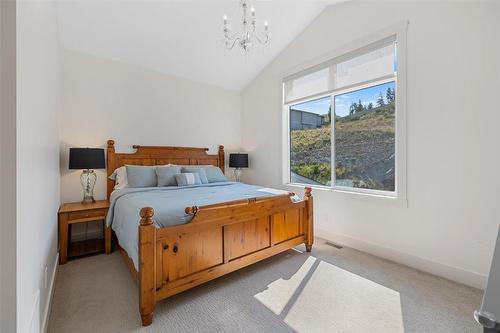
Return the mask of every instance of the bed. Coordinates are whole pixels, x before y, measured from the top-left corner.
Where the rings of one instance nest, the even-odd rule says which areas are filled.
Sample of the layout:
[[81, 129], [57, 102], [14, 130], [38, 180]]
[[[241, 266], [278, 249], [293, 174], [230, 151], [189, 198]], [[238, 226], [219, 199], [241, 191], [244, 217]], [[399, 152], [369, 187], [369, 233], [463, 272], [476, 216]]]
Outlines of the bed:
[[[305, 187], [303, 200], [292, 193], [232, 182], [222, 182], [183, 188], [148, 188], [114, 191], [114, 181], [108, 178], [107, 193], [111, 203], [110, 208], [108, 226], [114, 229], [118, 242], [118, 247], [128, 267], [139, 286], [139, 309], [143, 326], [151, 325], [156, 302], [304, 243], [306, 251], [311, 251], [313, 243], [313, 200], [310, 188]], [[109, 140], [107, 144], [107, 173], [109, 177], [117, 168], [126, 165], [152, 166], [169, 164], [194, 166], [211, 165], [218, 167], [224, 172], [224, 147], [220, 145], [217, 155], [210, 155], [207, 148], [193, 148], [158, 146], [133, 146], [135, 153], [115, 153], [115, 141]]]

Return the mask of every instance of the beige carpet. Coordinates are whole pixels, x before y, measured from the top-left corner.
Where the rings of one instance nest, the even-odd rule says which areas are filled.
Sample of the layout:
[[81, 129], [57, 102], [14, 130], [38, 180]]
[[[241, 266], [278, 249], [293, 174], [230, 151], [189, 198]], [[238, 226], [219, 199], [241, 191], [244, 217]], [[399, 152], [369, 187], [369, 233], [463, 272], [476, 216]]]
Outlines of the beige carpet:
[[138, 307], [137, 289], [120, 255], [116, 252], [109, 256], [101, 255], [79, 259], [59, 267], [48, 332], [277, 332], [368, 332], [372, 333], [425, 332], [482, 332], [473, 319], [473, 312], [480, 304], [482, 292], [429, 274], [348, 248], [338, 249], [327, 245], [318, 238], [311, 254], [292, 250], [178, 295], [157, 304], [153, 325], [147, 328], [141, 328]]

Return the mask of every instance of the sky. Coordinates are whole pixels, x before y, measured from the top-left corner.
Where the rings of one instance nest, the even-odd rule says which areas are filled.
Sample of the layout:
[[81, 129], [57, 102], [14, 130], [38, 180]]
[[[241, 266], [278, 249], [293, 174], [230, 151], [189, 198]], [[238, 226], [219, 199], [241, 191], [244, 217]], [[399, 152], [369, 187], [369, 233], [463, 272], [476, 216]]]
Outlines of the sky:
[[[386, 97], [387, 88], [395, 89], [395, 82], [393, 81], [387, 83], [343, 94], [335, 96], [335, 111], [337, 116], [343, 117], [349, 114], [350, 105], [354, 102], [356, 103], [360, 100], [363, 105], [366, 106], [371, 102], [375, 108], [376, 104], [376, 101], [381, 91], [385, 102], [387, 102]], [[323, 98], [291, 106], [293, 109], [311, 112], [323, 115], [328, 113], [331, 101], [329, 96]]]

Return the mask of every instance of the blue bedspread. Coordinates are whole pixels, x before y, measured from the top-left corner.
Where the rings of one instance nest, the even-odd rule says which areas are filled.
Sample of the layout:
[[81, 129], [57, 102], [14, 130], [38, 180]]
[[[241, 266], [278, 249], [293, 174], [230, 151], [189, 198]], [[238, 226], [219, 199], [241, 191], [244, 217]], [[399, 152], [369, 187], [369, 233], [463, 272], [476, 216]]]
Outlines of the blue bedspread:
[[113, 191], [110, 200], [110, 207], [106, 222], [114, 230], [121, 245], [132, 259], [137, 270], [138, 268], [138, 240], [139, 210], [144, 207], [153, 207], [155, 212], [154, 217], [155, 224], [159, 227], [164, 227], [188, 223], [193, 216], [185, 213], [185, 207], [200, 206], [248, 198], [262, 197], [287, 193], [286, 191], [272, 189], [240, 183], [230, 182], [221, 182], [185, 187], [164, 187], [130, 188]]

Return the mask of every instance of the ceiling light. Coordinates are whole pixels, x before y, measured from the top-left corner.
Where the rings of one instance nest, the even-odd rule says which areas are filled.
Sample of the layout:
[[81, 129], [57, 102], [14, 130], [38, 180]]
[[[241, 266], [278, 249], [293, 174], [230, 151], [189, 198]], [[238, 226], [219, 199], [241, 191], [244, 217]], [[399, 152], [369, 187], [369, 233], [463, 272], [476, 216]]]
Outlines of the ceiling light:
[[249, 4], [247, 0], [241, 0], [242, 14], [242, 27], [240, 32], [233, 33], [229, 24], [228, 23], [228, 19], [226, 15], [223, 16], [223, 30], [225, 47], [230, 50], [237, 46], [238, 46], [245, 51], [249, 51], [253, 46], [258, 44], [263, 45], [269, 44], [269, 29], [267, 20], [264, 23], [264, 28], [262, 32], [257, 29], [257, 20], [254, 6], [250, 7], [250, 12], [248, 12]]

